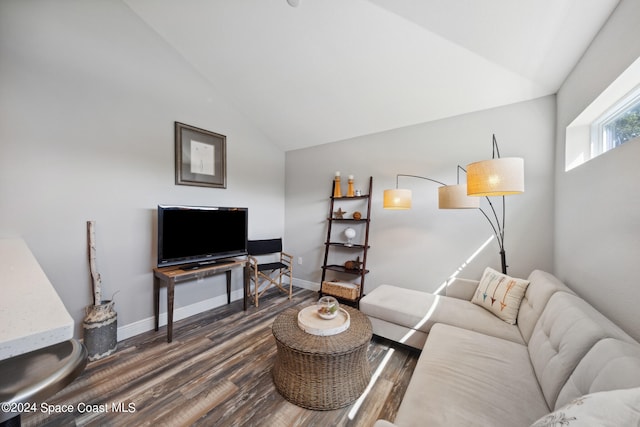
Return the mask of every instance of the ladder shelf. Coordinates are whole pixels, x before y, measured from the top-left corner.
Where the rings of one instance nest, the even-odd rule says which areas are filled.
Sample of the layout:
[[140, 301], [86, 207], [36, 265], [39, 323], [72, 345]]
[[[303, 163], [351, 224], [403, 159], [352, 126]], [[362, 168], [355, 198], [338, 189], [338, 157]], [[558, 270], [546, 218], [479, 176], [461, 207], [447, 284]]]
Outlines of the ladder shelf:
[[[360, 299], [364, 296], [364, 290], [365, 276], [370, 272], [367, 268], [367, 253], [370, 248], [369, 243], [369, 232], [371, 216], [371, 201], [373, 177], [369, 177], [367, 194], [350, 197], [333, 197], [336, 183], [334, 180], [331, 194], [329, 214], [327, 218], [327, 230], [320, 292], [320, 296], [329, 295], [337, 298], [340, 302], [358, 307]], [[357, 243], [343, 242], [339, 238], [347, 227], [359, 227], [360, 232], [356, 239]], [[351, 214], [359, 209], [363, 211], [358, 219], [352, 217], [348, 218], [342, 216], [342, 208], [354, 209]], [[329, 263], [330, 253], [332, 258], [358, 255], [356, 260], [346, 260], [345, 264]], [[340, 209], [341, 214], [336, 218], [336, 209]], [[332, 280], [328, 280], [330, 275]]]

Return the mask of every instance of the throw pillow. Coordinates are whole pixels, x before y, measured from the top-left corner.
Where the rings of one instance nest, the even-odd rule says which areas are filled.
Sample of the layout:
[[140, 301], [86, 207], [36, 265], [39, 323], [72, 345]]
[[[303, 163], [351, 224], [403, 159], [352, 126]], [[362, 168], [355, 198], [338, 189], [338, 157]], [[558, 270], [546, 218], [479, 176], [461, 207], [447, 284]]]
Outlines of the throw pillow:
[[487, 266], [485, 270], [472, 299], [472, 303], [476, 304], [486, 309], [501, 319], [510, 324], [515, 324], [516, 322], [520, 304], [527, 288], [529, 281], [508, 276], [497, 271]]
[[588, 427], [597, 426], [601, 427], [636, 426], [640, 425], [640, 388], [627, 389], [599, 392], [586, 395], [574, 400], [566, 405], [536, 421], [531, 427]]

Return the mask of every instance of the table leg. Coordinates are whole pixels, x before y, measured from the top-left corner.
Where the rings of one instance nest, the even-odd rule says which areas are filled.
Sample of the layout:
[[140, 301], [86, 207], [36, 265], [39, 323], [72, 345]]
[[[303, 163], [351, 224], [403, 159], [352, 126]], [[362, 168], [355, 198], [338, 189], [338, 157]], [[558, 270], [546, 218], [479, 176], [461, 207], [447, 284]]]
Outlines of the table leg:
[[160, 280], [157, 276], [154, 275], [153, 279], [154, 293], [154, 305], [155, 327], [155, 331], [159, 331], [159, 307], [160, 301], [159, 303], [160, 282], [159, 284]]
[[175, 280], [169, 280], [167, 284], [167, 342], [170, 343], [172, 342], [173, 322], [174, 300], [174, 294]]
[[249, 281], [248, 268], [246, 265], [243, 269], [243, 310], [246, 311], [247, 309], [247, 292], [249, 284]]
[[231, 270], [228, 270], [225, 272], [226, 276], [227, 296], [227, 303], [230, 304], [231, 302]]

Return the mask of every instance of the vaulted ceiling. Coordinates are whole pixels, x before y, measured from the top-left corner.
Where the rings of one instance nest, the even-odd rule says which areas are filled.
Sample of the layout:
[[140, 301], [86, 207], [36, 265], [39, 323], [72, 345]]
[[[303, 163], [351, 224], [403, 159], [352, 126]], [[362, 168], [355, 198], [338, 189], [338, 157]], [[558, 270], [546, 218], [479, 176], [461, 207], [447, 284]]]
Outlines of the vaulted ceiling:
[[283, 150], [302, 148], [523, 101], [555, 93], [617, 4], [619, 0], [300, 0], [296, 8], [283, 0], [124, 0], [126, 4], [210, 82], [220, 95], [246, 116]]

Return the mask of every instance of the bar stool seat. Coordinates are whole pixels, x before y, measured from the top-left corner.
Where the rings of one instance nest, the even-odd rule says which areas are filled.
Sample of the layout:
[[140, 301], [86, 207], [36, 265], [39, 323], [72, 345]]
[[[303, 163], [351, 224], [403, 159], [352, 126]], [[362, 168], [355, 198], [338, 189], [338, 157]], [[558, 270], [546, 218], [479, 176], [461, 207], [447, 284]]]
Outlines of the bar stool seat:
[[[41, 403], [65, 387], [81, 374], [87, 363], [87, 351], [83, 344], [74, 339], [0, 361], [0, 402], [13, 403]], [[0, 412], [0, 423], [8, 423], [2, 425], [20, 425], [20, 413]]]

